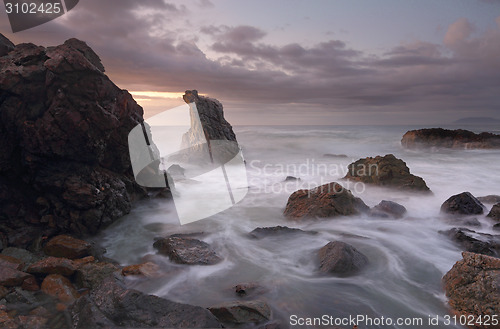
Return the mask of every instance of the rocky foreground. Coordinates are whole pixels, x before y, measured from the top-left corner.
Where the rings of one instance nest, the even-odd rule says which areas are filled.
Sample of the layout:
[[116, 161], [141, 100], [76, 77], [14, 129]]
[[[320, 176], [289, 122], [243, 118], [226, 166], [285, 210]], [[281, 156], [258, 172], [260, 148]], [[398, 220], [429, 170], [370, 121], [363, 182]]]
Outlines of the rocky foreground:
[[479, 134], [466, 130], [461, 129], [455, 130], [451, 130], [440, 128], [433, 128], [429, 129], [422, 129], [409, 131], [405, 133], [401, 141], [402, 146], [409, 149], [435, 147], [442, 148], [469, 149], [493, 149], [500, 148], [500, 135], [484, 132]]

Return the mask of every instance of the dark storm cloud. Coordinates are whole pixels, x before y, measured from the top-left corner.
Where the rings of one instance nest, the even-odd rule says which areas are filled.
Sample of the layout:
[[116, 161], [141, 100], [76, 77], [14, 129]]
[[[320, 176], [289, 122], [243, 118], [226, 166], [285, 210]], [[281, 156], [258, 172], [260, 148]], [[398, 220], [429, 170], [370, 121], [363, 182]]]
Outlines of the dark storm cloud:
[[[306, 107], [320, 108], [325, 114], [329, 111], [384, 112], [427, 112], [429, 116], [439, 112], [443, 115], [455, 113], [459, 110], [476, 109], [478, 113], [495, 115], [500, 107], [497, 87], [500, 83], [500, 19], [497, 19], [498, 28], [477, 35], [472, 24], [465, 19], [458, 20], [449, 27], [442, 45], [420, 41], [399, 45], [377, 57], [351, 48], [341, 40], [327, 40], [311, 46], [295, 43], [276, 45], [266, 41], [269, 34], [264, 30], [250, 26], [193, 26], [189, 20], [190, 8], [157, 0], [141, 1], [123, 0], [119, 2], [92, 0], [81, 1], [78, 8], [57, 23], [44, 25], [44, 45], [57, 44], [71, 37], [77, 37], [88, 42], [101, 57], [109, 75], [121, 87], [133, 90], [179, 91], [195, 88], [202, 92], [256, 112], [266, 110], [265, 104], [302, 104]], [[7, 36], [17, 42], [40, 40], [40, 29]], [[210, 58], [197, 46], [201, 37], [210, 47]], [[203, 1], [204, 5], [210, 7], [211, 2]]]

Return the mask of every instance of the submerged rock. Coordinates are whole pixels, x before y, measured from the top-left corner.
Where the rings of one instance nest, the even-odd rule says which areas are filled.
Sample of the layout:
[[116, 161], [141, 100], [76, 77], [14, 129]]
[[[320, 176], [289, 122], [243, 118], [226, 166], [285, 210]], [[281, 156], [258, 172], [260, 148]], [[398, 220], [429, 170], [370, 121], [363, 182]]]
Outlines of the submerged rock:
[[308, 190], [299, 190], [295, 192], [289, 197], [284, 213], [285, 216], [291, 219], [300, 219], [308, 217], [326, 217], [347, 216], [357, 214], [368, 211], [369, 207], [359, 198], [353, 196], [351, 192], [337, 183], [333, 182]]
[[483, 233], [479, 233], [469, 229], [463, 228], [453, 228], [446, 231], [439, 231], [439, 233], [447, 236], [459, 245], [466, 251], [488, 255], [495, 256], [499, 255], [500, 251], [500, 236], [496, 235], [492, 235]]
[[391, 154], [389, 154], [384, 156], [370, 157], [358, 160], [348, 165], [348, 172], [344, 178], [349, 180], [362, 182], [363, 183], [387, 187], [408, 191], [415, 191], [428, 192], [430, 191], [423, 179], [410, 173], [410, 171], [405, 162]]
[[465, 192], [458, 194], [451, 197], [444, 202], [441, 207], [441, 212], [449, 214], [464, 215], [475, 215], [484, 213], [484, 205], [469, 192]]
[[75, 328], [88, 328], [90, 323], [93, 328], [112, 327], [145, 328], [221, 328], [220, 322], [207, 310], [201, 307], [177, 303], [152, 295], [148, 295], [138, 291], [124, 288], [113, 278], [109, 277], [93, 290], [88, 297], [83, 297], [71, 308], [71, 312]]
[[368, 263], [368, 258], [351, 245], [339, 241], [329, 242], [329, 243], [319, 250], [320, 266], [319, 268], [321, 272], [335, 274], [345, 276], [353, 274], [363, 269]]
[[324, 154], [323, 157], [330, 158], [347, 158], [348, 156], [344, 154]]
[[[472, 316], [475, 320], [486, 315], [492, 316], [500, 314], [500, 287], [499, 283], [500, 273], [500, 259], [484, 255], [467, 252], [462, 252], [463, 259], [457, 262], [447, 274], [443, 278], [443, 282], [446, 295], [449, 299], [448, 302], [452, 309], [459, 315]], [[475, 328], [485, 329], [498, 328], [498, 325], [482, 325], [477, 322]]]
[[169, 257], [173, 261], [180, 264], [197, 265], [212, 265], [218, 263], [222, 260], [211, 247], [208, 243], [194, 238], [174, 236], [170, 236], [170, 237], [159, 239], [153, 245], [160, 253]]
[[292, 176], [287, 176], [284, 180], [284, 182], [296, 181], [300, 181], [302, 179]]
[[500, 203], [500, 196], [498, 195], [487, 195], [489, 196], [478, 197], [477, 199], [481, 202], [483, 203], [494, 204]]
[[229, 302], [213, 306], [208, 308], [222, 323], [229, 324], [236, 324], [259, 323], [269, 320], [271, 316], [271, 311], [268, 305], [264, 301], [257, 300], [253, 301], [237, 301]]
[[428, 129], [422, 129], [409, 131], [405, 133], [401, 141], [401, 143], [404, 147], [412, 149], [416, 148], [427, 147], [453, 148], [466, 149], [485, 149], [500, 148], [500, 135], [493, 134], [484, 132], [479, 134], [476, 134], [470, 131], [461, 129], [455, 130], [451, 130], [439, 128], [432, 128]]
[[264, 238], [270, 236], [292, 235], [299, 234], [317, 234], [317, 232], [311, 231], [304, 231], [300, 229], [295, 228], [291, 228], [284, 226], [277, 226], [273, 227], [259, 227], [255, 229], [249, 233], [250, 236], [257, 239]]
[[487, 216], [493, 219], [498, 220], [500, 221], [500, 203], [494, 205], [491, 210]]
[[122, 275], [127, 276], [135, 275], [147, 277], [154, 277], [159, 276], [160, 272], [159, 271], [159, 267], [157, 264], [150, 262], [145, 262], [145, 263], [126, 266], [122, 269]]
[[242, 283], [235, 286], [234, 285], [234, 290], [237, 295], [241, 297], [247, 297], [256, 294], [264, 292], [265, 290], [260, 284], [253, 282], [249, 282], [247, 283]]
[[391, 201], [383, 200], [377, 205], [371, 209], [369, 215], [377, 217], [383, 217], [387, 218], [388, 217], [401, 218], [405, 215], [407, 211], [405, 207], [395, 202]]

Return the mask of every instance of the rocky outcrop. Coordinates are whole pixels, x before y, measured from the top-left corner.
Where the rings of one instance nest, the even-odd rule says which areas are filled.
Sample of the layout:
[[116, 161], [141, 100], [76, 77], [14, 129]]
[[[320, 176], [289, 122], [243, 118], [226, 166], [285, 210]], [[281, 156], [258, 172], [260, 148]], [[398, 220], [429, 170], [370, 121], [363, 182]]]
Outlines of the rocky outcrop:
[[212, 265], [221, 262], [222, 258], [217, 255], [210, 245], [203, 241], [189, 237], [179, 236], [170, 236], [170, 237], [159, 239], [153, 245], [160, 253], [169, 257], [172, 261], [180, 264], [197, 265]]
[[489, 217], [496, 220], [500, 221], [500, 203], [494, 205], [488, 214], [487, 217]]
[[369, 213], [370, 216], [385, 218], [393, 217], [394, 218], [401, 218], [405, 215], [407, 211], [405, 207], [395, 202], [391, 201], [383, 200], [377, 205], [372, 208]]
[[56, 47], [45, 48], [31, 44], [20, 44], [0, 58], [0, 229], [9, 239], [9, 245], [25, 247], [42, 235], [52, 235], [57, 232], [70, 232], [78, 234], [94, 233], [130, 211], [132, 200], [146, 193], [133, 180], [128, 149], [128, 132], [142, 121], [143, 111], [128, 92], [117, 87], [105, 74], [99, 58], [87, 44], [76, 39], [71, 39]]
[[319, 268], [321, 272], [326, 273], [334, 274], [342, 276], [346, 276], [357, 273], [365, 267], [368, 263], [368, 258], [351, 245], [339, 241], [329, 242], [329, 243], [319, 250], [320, 266]]
[[89, 255], [91, 250], [91, 244], [83, 240], [77, 239], [73, 237], [66, 235], [60, 235], [53, 238], [46, 244], [44, 248], [44, 252], [48, 255], [58, 257], [62, 257], [72, 259], [81, 258]]
[[253, 301], [239, 301], [229, 302], [209, 307], [209, 309], [222, 323], [232, 325], [264, 322], [270, 319], [271, 315], [271, 311], [268, 305], [264, 302], [259, 300]]
[[0, 34], [0, 57], [7, 55], [7, 54], [15, 48], [15, 45], [8, 39], [4, 36], [5, 35]]
[[308, 234], [318, 234], [314, 231], [304, 231], [300, 229], [295, 228], [291, 228], [284, 226], [276, 226], [274, 227], [259, 227], [250, 232], [249, 235], [254, 238], [259, 239], [267, 237], [281, 236], [285, 235]]
[[469, 192], [464, 192], [459, 194], [452, 196], [443, 203], [441, 207], [441, 212], [449, 214], [460, 215], [476, 215], [484, 213], [484, 205]]
[[[450, 306], [455, 313], [461, 315], [471, 315], [474, 319], [478, 319], [481, 315], [484, 322], [485, 315], [491, 316], [500, 314], [500, 287], [499, 283], [500, 273], [500, 259], [488, 256], [467, 252], [462, 252], [463, 259], [457, 262], [453, 267], [443, 278], [444, 289]], [[470, 328], [485, 329], [499, 329], [500, 325], [493, 325], [491, 323], [482, 325], [478, 323]]]
[[455, 228], [445, 231], [439, 231], [439, 233], [445, 235], [460, 246], [462, 250], [471, 252], [493, 256], [500, 256], [500, 236], [482, 233], [477, 232], [469, 229], [463, 228]]
[[405, 162], [391, 154], [389, 154], [382, 157], [382, 156], [364, 158], [352, 163], [348, 167], [348, 172], [344, 178], [349, 180], [363, 182], [361, 183], [371, 184], [408, 191], [413, 191], [428, 192], [430, 191], [423, 179], [410, 173], [410, 171]]
[[426, 147], [450, 148], [467, 149], [485, 149], [500, 148], [500, 135], [485, 132], [477, 134], [467, 130], [457, 129], [459, 130], [451, 130], [439, 128], [432, 128], [430, 129], [422, 129], [409, 131], [405, 133], [401, 141], [401, 143], [404, 147], [412, 149]]
[[173, 302], [156, 296], [150, 295], [131, 289], [127, 289], [112, 277], [108, 277], [87, 296], [80, 298], [71, 309], [74, 328], [98, 328], [111, 327], [146, 328], [221, 328], [220, 322], [207, 310], [201, 307]]
[[289, 197], [284, 213], [287, 218], [296, 220], [309, 217], [325, 217], [348, 216], [368, 211], [369, 207], [359, 198], [353, 196], [351, 192], [337, 183], [333, 182], [308, 190], [299, 190], [295, 192]]

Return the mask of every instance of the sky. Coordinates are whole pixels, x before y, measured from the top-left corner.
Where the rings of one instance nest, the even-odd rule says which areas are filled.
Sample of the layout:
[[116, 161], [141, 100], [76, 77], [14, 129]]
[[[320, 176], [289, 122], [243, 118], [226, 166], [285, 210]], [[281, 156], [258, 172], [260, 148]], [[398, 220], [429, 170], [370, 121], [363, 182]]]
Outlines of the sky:
[[232, 125], [279, 124], [304, 125], [377, 125], [398, 124], [436, 126], [450, 123], [463, 117], [491, 117], [500, 119], [500, 0], [315, 0], [311, 1], [299, 0], [193, 0], [189, 1], [147, 0], [81, 0], [77, 6], [65, 15], [50, 22], [26, 31], [12, 33], [5, 10], [0, 10], [0, 32], [15, 43], [30, 42], [45, 46], [59, 45], [72, 36], [85, 41], [100, 57], [106, 69], [106, 74], [121, 88], [129, 90], [145, 111], [147, 117], [181, 104], [183, 90], [196, 89], [202, 94], [216, 98], [223, 103], [226, 118]]

